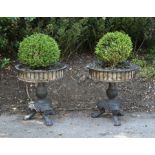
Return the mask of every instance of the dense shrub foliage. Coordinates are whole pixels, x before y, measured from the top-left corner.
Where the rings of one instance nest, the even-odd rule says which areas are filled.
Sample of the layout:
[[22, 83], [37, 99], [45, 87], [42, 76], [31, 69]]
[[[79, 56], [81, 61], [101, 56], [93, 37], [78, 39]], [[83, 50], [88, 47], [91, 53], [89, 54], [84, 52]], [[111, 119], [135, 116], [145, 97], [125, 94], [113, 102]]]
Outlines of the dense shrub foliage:
[[106, 19], [105, 23], [106, 31], [122, 31], [128, 34], [131, 38], [134, 45], [134, 52], [137, 53], [140, 49], [141, 48], [146, 46], [146, 44], [147, 42], [149, 47], [149, 41], [150, 43], [153, 38], [153, 30], [155, 26], [155, 20], [152, 18], [146, 17], [148, 18], [140, 17], [127, 17], [129, 18], [124, 17], [114, 18], [111, 17], [107, 18]]
[[102, 18], [51, 18], [49, 22], [50, 23], [46, 25], [45, 32], [46, 33], [52, 36], [54, 36], [59, 43], [62, 50], [62, 56], [69, 57], [74, 54], [78, 53], [87, 52], [87, 51], [92, 52], [94, 51], [94, 48], [97, 41], [102, 35], [104, 32], [104, 19]]
[[58, 62], [60, 55], [60, 51], [58, 46], [55, 40], [47, 35], [39, 33], [37, 33], [25, 38], [24, 39], [21, 43], [20, 43], [18, 55], [19, 61], [23, 64], [27, 65], [34, 68], [42, 67], [46, 67], [57, 62]]
[[[136, 18], [132, 17], [126, 18], [125, 17], [121, 18], [104, 18], [98, 17], [88, 18], [90, 17], [82, 18], [57, 18], [59, 17], [54, 18], [28, 17], [20, 17], [22, 18], [16, 17], [12, 18], [4, 17], [0, 17], [0, 52], [3, 57], [7, 57], [16, 58], [19, 46], [19, 42], [23, 40], [27, 36], [29, 36], [35, 33], [44, 33], [54, 38], [59, 44], [61, 51], [62, 57], [69, 57], [77, 53], [88, 52], [94, 52], [95, 46], [97, 42], [105, 33], [113, 31], [122, 31], [126, 33], [131, 37], [134, 47], [134, 52], [140, 51], [141, 48], [148, 48], [154, 45], [155, 36], [153, 40], [153, 35], [152, 31], [155, 26], [155, 22], [154, 18]], [[148, 52], [150, 51], [146, 50]]]
[[41, 18], [37, 17], [31, 18], [26, 17], [28, 18], [0, 18], [0, 36], [3, 38], [0, 38], [0, 49], [2, 53], [3, 56], [16, 57], [17, 55], [17, 50], [19, 46], [19, 42], [25, 37], [30, 35], [34, 33], [43, 33], [47, 34], [56, 39], [56, 40], [59, 44], [59, 45], [62, 50], [61, 55], [62, 53], [62, 57], [69, 57], [77, 53], [87, 52], [93, 52], [94, 50], [95, 45], [98, 39], [103, 35], [104, 31], [104, 21], [106, 21], [102, 18]]
[[0, 70], [6, 67], [10, 64], [10, 59], [8, 58], [1, 58], [0, 56]]
[[119, 32], [110, 32], [106, 34], [99, 40], [99, 41], [96, 46], [96, 49], [95, 53], [96, 53], [98, 59], [104, 62], [110, 66], [115, 66], [119, 63], [126, 61], [130, 55], [132, 50], [132, 42], [130, 37], [126, 34]]

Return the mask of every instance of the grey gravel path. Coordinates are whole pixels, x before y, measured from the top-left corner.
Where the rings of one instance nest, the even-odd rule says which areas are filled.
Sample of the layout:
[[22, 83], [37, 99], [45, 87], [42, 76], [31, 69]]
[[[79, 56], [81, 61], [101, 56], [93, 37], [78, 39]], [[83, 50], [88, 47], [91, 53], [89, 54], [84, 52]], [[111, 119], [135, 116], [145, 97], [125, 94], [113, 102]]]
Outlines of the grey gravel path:
[[90, 112], [74, 112], [60, 113], [52, 117], [54, 122], [53, 126], [49, 127], [45, 127], [40, 116], [37, 116], [34, 120], [26, 121], [22, 120], [23, 115], [0, 115], [0, 138], [6, 137], [9, 138], [116, 138], [118, 137], [123, 138], [127, 137], [128, 138], [137, 137], [135, 138], [142, 137], [155, 138], [155, 113], [125, 113], [125, 116], [121, 117], [122, 119], [122, 126], [118, 127], [114, 127], [112, 121], [109, 116], [98, 118], [90, 118]]

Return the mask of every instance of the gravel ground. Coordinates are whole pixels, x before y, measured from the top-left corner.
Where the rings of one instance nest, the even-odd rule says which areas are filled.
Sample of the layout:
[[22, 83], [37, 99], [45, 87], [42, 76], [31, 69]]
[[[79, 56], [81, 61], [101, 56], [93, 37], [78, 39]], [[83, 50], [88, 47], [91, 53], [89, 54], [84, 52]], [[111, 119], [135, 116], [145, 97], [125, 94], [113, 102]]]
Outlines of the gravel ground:
[[90, 115], [91, 111], [85, 111], [81, 112], [75, 111], [77, 112], [68, 112], [66, 113], [62, 112], [52, 117], [54, 122], [54, 125], [50, 127], [45, 126], [42, 121], [41, 116], [37, 115], [35, 119], [28, 121], [22, 120], [23, 115], [0, 115], [0, 136], [1, 138], [5, 137], [10, 138], [130, 138], [134, 137], [139, 138], [137, 137], [148, 138], [155, 138], [155, 113], [147, 113], [141, 112], [127, 113], [122, 117], [122, 126], [117, 127], [113, 126], [112, 121], [108, 115], [104, 117], [98, 118], [91, 118]]

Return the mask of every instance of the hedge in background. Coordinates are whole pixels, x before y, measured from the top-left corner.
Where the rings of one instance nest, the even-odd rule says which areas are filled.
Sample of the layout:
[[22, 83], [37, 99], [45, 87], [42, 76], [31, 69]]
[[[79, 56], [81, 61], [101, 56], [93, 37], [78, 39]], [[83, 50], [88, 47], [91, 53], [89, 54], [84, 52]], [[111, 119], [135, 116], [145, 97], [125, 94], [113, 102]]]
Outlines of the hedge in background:
[[90, 17], [82, 18], [57, 18], [59, 17], [53, 18], [30, 17], [18, 18], [20, 17], [12, 18], [4, 18], [0, 17], [0, 50], [2, 57], [6, 56], [7, 57], [16, 58], [17, 54], [17, 50], [19, 46], [19, 42], [23, 40], [23, 38], [37, 32], [38, 33], [43, 33], [47, 34], [56, 39], [56, 40], [60, 46], [61, 50], [61, 57], [66, 57], [68, 58], [77, 53], [88, 52], [94, 52], [96, 44], [99, 39], [104, 34], [110, 31], [122, 31], [126, 33], [131, 37], [134, 47], [134, 51], [138, 50], [145, 47], [150, 47], [150, 42], [152, 42], [152, 36], [153, 38], [152, 31], [154, 22], [153, 18], [136, 18], [132, 17], [114, 18], [106, 18], [98, 17], [88, 18]]
[[0, 17], [0, 53], [2, 57], [6, 57], [15, 58], [17, 57], [17, 52], [19, 47], [19, 43], [24, 37], [29, 35], [32, 34], [32, 23], [31, 23], [34, 18], [28, 18], [10, 17]]
[[104, 25], [104, 19], [102, 18], [52, 18], [49, 20], [49, 24], [47, 24], [44, 32], [52, 36], [56, 39], [59, 44], [61, 49], [62, 49], [62, 57], [69, 57], [77, 53], [88, 52], [94, 52], [94, 48], [98, 40], [103, 34], [105, 30]]
[[2, 53], [3, 56], [16, 57], [17, 55], [17, 50], [19, 46], [19, 42], [25, 37], [30, 35], [34, 33], [43, 33], [47, 34], [56, 39], [56, 40], [59, 44], [61, 49], [62, 49], [62, 57], [69, 57], [77, 53], [80, 53], [88, 51], [89, 52], [93, 52], [94, 50], [95, 45], [98, 39], [103, 35], [104, 31], [104, 18], [51, 18], [29, 17], [25, 17], [27, 18], [0, 18], [0, 49]]
[[153, 31], [155, 24], [155, 19], [147, 17], [112, 17], [108, 17], [110, 18], [106, 18], [105, 23], [106, 31], [122, 31], [128, 34], [131, 38], [134, 45], [134, 52], [136, 53], [142, 48], [147, 47], [146, 44], [147, 43], [149, 47], [149, 41], [150, 43], [153, 38]]

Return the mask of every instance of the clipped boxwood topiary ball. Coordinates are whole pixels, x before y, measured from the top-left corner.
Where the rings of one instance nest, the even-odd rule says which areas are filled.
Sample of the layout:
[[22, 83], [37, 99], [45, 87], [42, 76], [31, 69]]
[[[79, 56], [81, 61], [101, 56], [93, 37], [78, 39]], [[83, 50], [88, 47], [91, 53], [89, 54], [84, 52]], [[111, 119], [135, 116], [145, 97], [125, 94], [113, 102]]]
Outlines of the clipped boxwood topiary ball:
[[133, 48], [132, 42], [130, 37], [126, 34], [121, 32], [117, 32], [117, 31], [115, 32], [109, 32], [102, 37], [97, 44], [96, 47], [95, 51], [97, 58], [105, 63], [109, 66], [115, 66], [119, 63], [126, 61], [130, 55]]
[[20, 62], [21, 63], [29, 66], [32, 68], [46, 67], [50, 65], [54, 64], [59, 61], [60, 55], [60, 51], [57, 42], [52, 38], [47, 35], [39, 33], [37, 33], [25, 38], [24, 39], [20, 44], [18, 54], [18, 58]]

